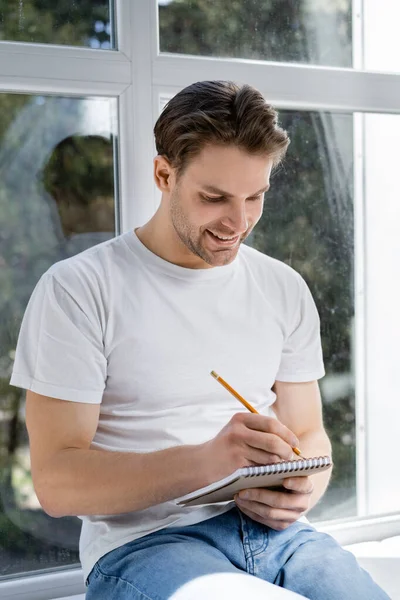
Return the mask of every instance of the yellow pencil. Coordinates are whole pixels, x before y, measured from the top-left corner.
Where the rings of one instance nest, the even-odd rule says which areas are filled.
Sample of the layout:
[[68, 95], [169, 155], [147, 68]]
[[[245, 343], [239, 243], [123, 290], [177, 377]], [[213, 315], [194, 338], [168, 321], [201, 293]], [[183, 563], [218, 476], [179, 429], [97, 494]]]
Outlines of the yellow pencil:
[[[247, 408], [250, 412], [254, 413], [259, 414], [257, 410], [249, 403], [220, 376], [214, 371], [211, 371], [211, 375], [228, 391]], [[301, 451], [296, 447], [292, 447], [293, 452], [297, 455], [301, 457]]]

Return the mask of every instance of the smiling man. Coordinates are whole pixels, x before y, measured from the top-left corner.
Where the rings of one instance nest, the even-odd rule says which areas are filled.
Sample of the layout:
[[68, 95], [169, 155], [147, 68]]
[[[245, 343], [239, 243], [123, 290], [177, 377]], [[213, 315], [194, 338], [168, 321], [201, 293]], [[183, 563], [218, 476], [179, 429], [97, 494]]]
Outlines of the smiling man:
[[[260, 219], [273, 168], [282, 160], [290, 140], [278, 125], [276, 112], [254, 88], [221, 81], [195, 83], [181, 91], [168, 104], [155, 124], [157, 155], [154, 161], [154, 179], [162, 194], [161, 204], [149, 223], [56, 264], [44, 274], [32, 294], [21, 329], [11, 383], [27, 389], [27, 416], [33, 480], [42, 507], [52, 516], [79, 515], [83, 522], [79, 551], [88, 588], [87, 600], [166, 599], [195, 578], [220, 573], [248, 573], [266, 582], [266, 600], [272, 583], [287, 598], [287, 589], [313, 600], [383, 600], [389, 598], [342, 548], [334, 540], [311, 527], [303, 516], [321, 497], [328, 483], [329, 473], [285, 479], [284, 489], [254, 489], [242, 492], [235, 502], [194, 507], [179, 507], [174, 499], [229, 475], [238, 468], [292, 458], [292, 446], [299, 446], [307, 457], [329, 454], [330, 444], [323, 425], [321, 403], [317, 380], [324, 375], [318, 316], [311, 294], [301, 276], [286, 265], [242, 243]], [[259, 414], [249, 413], [209, 376], [214, 368], [254, 405]]]

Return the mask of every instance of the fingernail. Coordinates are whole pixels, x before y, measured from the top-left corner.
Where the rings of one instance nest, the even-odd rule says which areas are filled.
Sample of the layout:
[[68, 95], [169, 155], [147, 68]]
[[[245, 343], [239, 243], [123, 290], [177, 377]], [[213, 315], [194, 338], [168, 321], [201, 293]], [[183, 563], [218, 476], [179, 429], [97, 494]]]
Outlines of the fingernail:
[[249, 494], [246, 492], [240, 492], [239, 497], [239, 499], [243, 499], [244, 500], [249, 498]]

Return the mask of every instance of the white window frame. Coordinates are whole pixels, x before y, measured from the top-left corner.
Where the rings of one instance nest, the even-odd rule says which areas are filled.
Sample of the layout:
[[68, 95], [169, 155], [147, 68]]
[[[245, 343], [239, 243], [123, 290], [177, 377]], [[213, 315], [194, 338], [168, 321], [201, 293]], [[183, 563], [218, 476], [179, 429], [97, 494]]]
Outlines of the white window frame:
[[[368, 112], [400, 114], [400, 74], [362, 71], [362, 32], [360, 26], [362, 0], [353, 0], [353, 37], [360, 42], [355, 47], [354, 69], [309, 66], [238, 59], [222, 59], [158, 53], [158, 0], [115, 0], [118, 50], [110, 51], [71, 47], [8, 42], [0, 42], [0, 92], [84, 96], [106, 96], [118, 98], [119, 112], [119, 160], [118, 185], [120, 196], [120, 232], [126, 231], [145, 222], [154, 212], [159, 199], [152, 178], [154, 147], [152, 129], [159, 112], [160, 98], [174, 94], [198, 79], [229, 79], [254, 85], [278, 108], [364, 113]], [[38, 600], [82, 593], [84, 589], [81, 569], [68, 568], [10, 578], [0, 582], [0, 595], [4, 600], [14, 598]], [[380, 540], [389, 535], [400, 535], [400, 514], [346, 520], [334, 523], [321, 523], [320, 528], [331, 533], [343, 543], [354, 543], [368, 539]], [[357, 275], [355, 288], [356, 313], [355, 334], [357, 347], [362, 349], [365, 337], [365, 243], [362, 193], [355, 198], [355, 215], [360, 224], [355, 239]], [[360, 350], [355, 368], [357, 381], [357, 431], [358, 489], [366, 489], [368, 469], [364, 468], [366, 424], [365, 387], [366, 357]], [[363, 125], [355, 119], [355, 132]], [[356, 164], [356, 176], [361, 183], [362, 178]], [[365, 507], [360, 503], [359, 514], [365, 514]]]

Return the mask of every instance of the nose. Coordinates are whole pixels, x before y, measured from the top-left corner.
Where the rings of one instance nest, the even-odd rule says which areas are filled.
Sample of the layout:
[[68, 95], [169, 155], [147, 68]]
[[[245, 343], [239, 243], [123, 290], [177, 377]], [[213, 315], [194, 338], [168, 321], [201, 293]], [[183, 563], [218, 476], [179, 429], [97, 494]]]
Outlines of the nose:
[[238, 204], [233, 204], [229, 206], [229, 212], [226, 216], [222, 221], [223, 224], [237, 234], [241, 234], [245, 232], [248, 228], [248, 220], [246, 212], [246, 203], [242, 203]]

